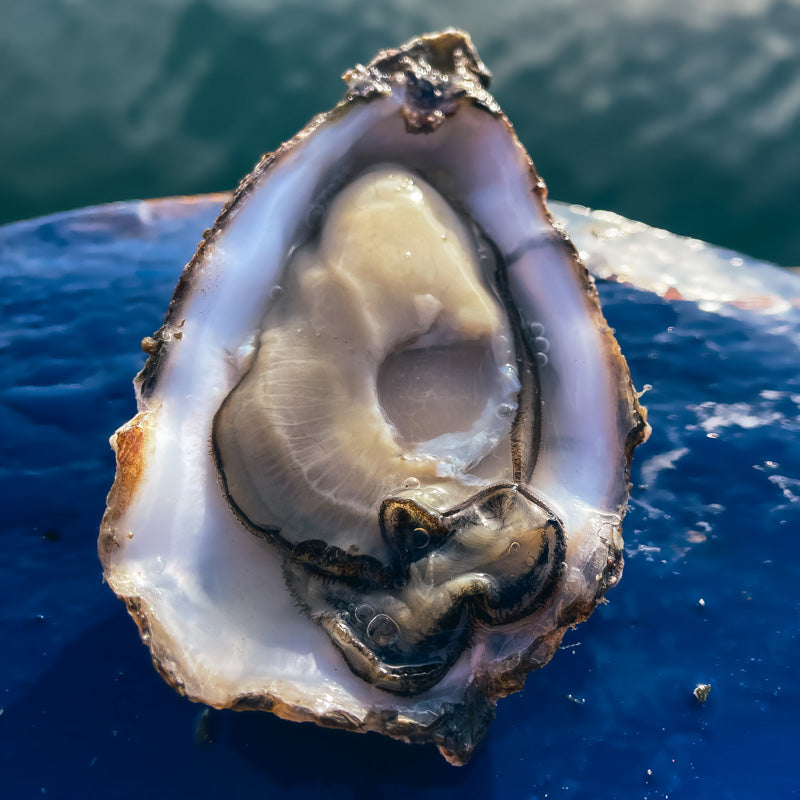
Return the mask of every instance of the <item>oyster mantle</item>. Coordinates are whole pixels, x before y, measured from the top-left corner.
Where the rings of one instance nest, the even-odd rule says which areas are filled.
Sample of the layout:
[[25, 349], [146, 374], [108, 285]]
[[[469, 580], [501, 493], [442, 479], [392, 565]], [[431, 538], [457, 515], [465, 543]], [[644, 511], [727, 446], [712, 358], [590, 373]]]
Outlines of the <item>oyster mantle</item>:
[[[545, 186], [487, 88], [489, 76], [466, 34], [450, 31], [414, 40], [345, 75], [350, 89], [342, 102], [262, 161], [239, 188], [181, 277], [163, 327], [146, 344], [151, 357], [136, 380], [139, 414], [112, 437], [119, 467], [98, 542], [105, 577], [131, 611], [162, 675], [188, 697], [217, 707], [262, 708], [287, 718], [354, 730], [375, 730], [406, 741], [434, 742], [453, 764], [466, 761], [494, 715], [496, 698], [520, 689], [528, 672], [548, 662], [567, 628], [587, 617], [622, 572], [620, 525], [627, 501], [630, 458], [648, 430], [624, 360], [600, 310], [593, 284], [567, 238], [554, 228], [544, 205]], [[480, 373], [470, 408], [428, 415], [404, 386], [465, 362]], [[434, 234], [424, 247], [417, 233], [404, 245], [402, 225], [377, 221], [364, 196], [418, 193]], [[353, 264], [368, 248], [358, 226], [379, 234], [383, 268], [359, 273]], [[387, 263], [409, 252], [419, 265], [415, 246], [432, 260], [412, 276]], [[374, 434], [355, 439], [372, 413]], [[437, 236], [448, 241], [445, 255], [435, 255]], [[454, 368], [454, 383], [475, 370]], [[444, 405], [464, 399], [456, 386]]]

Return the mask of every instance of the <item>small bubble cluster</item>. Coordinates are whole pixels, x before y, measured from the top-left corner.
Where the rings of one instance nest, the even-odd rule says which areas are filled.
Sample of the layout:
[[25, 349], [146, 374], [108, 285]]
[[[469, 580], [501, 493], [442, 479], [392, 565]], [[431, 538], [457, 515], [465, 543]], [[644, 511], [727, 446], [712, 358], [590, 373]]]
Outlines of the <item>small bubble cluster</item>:
[[531, 322], [528, 327], [531, 341], [531, 346], [534, 352], [534, 359], [537, 366], [542, 367], [546, 366], [549, 361], [547, 354], [550, 349], [550, 340], [544, 336], [545, 328], [543, 324], [539, 322]]

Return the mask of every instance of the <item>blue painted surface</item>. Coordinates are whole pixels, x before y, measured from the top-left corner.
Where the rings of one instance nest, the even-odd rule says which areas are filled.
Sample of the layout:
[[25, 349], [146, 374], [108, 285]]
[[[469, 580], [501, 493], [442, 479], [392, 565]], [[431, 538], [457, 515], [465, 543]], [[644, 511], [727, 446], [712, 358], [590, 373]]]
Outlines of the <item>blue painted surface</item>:
[[[538, 798], [787, 797], [800, 793], [794, 760], [800, 726], [800, 692], [795, 669], [800, 657], [800, 482], [798, 341], [800, 314], [771, 319], [750, 310], [722, 316], [617, 283], [598, 282], [604, 309], [628, 359], [636, 385], [653, 384], [646, 396], [653, 438], [636, 453], [633, 503], [625, 525], [626, 563], [624, 578], [590, 620], [566, 636], [563, 648], [546, 668], [530, 676], [525, 691], [500, 702], [496, 721], [469, 766], [449, 767], [432, 748], [410, 747], [373, 735], [359, 736], [284, 722], [263, 713], [212, 712], [212, 743], [197, 744], [194, 733], [201, 708], [175, 695], [159, 678], [123, 607], [103, 584], [95, 552], [97, 529], [114, 469], [108, 435], [135, 412], [131, 379], [144, 361], [137, 342], [159, 325], [180, 269], [219, 207], [214, 203], [110, 206], [0, 228], [0, 495], [4, 499], [0, 543], [0, 793], [5, 797], [191, 797], [250, 796], [364, 798]], [[713, 685], [706, 705], [696, 703], [691, 691], [699, 681]]]

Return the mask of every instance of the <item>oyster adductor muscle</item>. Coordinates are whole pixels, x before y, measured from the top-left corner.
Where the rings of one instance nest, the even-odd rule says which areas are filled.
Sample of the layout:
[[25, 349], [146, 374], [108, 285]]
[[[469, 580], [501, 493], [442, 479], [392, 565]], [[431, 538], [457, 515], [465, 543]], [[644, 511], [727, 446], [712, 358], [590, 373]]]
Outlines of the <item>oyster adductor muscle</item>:
[[149, 360], [136, 380], [139, 414], [111, 437], [119, 466], [98, 543], [106, 578], [131, 611], [163, 677], [191, 698], [218, 707], [269, 709], [283, 717], [435, 744], [452, 763], [465, 762], [493, 717], [497, 698], [520, 688], [528, 672], [548, 662], [568, 627], [587, 617], [622, 573], [621, 522], [627, 501], [630, 459], [648, 429], [623, 357], [602, 315], [592, 281], [564, 233], [554, 228], [544, 203], [545, 188], [509, 123], [487, 90], [489, 76], [466, 33], [450, 30], [411, 41], [346, 74], [349, 89], [343, 101], [260, 162], [240, 186], [184, 271], [163, 326], [148, 344]]

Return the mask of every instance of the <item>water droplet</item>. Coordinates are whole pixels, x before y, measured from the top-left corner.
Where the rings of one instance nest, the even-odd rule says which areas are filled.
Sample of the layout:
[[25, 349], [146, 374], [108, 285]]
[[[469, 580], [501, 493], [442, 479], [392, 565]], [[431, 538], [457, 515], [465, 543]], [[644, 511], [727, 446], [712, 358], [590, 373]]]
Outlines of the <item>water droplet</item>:
[[279, 285], [275, 285], [270, 291], [269, 295], [272, 300], [275, 300], [282, 296], [283, 292], [283, 288]]
[[535, 360], [537, 365], [544, 368], [548, 363], [548, 358], [546, 354], [541, 352], [537, 352], [535, 356]]
[[419, 488], [420, 482], [417, 478], [413, 477], [407, 477], [404, 482], [404, 488], [409, 489], [414, 489]]
[[367, 627], [367, 635], [377, 647], [384, 647], [392, 645], [397, 641], [399, 634], [399, 629], [397, 623], [389, 616], [385, 614], [376, 614]]
[[537, 336], [539, 337], [535, 337], [533, 344], [534, 348], [537, 352], [544, 353], [548, 352], [550, 347], [550, 343], [548, 339], [542, 336]]
[[517, 369], [515, 365], [509, 363], [505, 363], [499, 370], [506, 376], [512, 378], [517, 378]]
[[363, 623], [367, 623], [374, 617], [375, 613], [374, 608], [370, 605], [366, 603], [358, 605], [355, 609], [355, 616], [358, 621]]
[[430, 540], [430, 536], [428, 532], [425, 528], [419, 527], [412, 530], [412, 540], [415, 547], [420, 549], [426, 547]]

